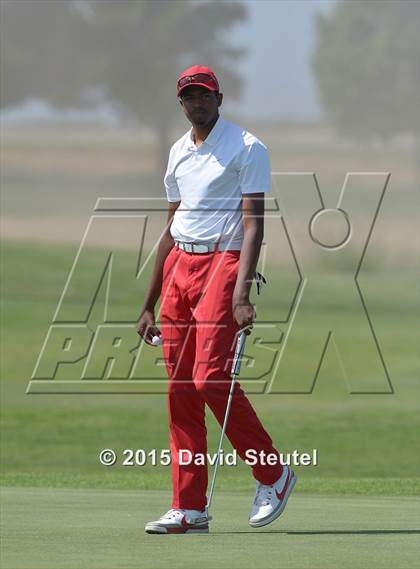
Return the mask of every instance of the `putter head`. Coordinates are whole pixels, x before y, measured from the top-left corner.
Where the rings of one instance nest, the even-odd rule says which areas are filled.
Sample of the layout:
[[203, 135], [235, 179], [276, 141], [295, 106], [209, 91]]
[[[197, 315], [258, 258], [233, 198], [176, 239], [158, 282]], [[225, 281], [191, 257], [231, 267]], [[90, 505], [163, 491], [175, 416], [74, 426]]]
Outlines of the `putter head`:
[[205, 513], [208, 519], [208, 521], [211, 521], [213, 519], [211, 515], [209, 515], [210, 504], [208, 503], [205, 508]]

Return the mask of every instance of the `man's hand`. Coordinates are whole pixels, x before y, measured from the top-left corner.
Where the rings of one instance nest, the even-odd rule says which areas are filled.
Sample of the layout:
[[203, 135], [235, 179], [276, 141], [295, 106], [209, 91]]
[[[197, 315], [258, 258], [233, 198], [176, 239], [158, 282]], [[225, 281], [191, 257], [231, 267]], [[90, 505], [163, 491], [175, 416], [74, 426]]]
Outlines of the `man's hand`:
[[251, 304], [249, 300], [241, 301], [233, 297], [233, 315], [235, 320], [246, 335], [250, 335], [253, 327], [253, 322], [256, 317], [256, 311], [254, 305]]
[[137, 325], [137, 332], [143, 339], [149, 345], [153, 346], [152, 341], [153, 336], [161, 336], [161, 331], [156, 327], [155, 322], [155, 315], [153, 310], [149, 310], [145, 309], [140, 316]]

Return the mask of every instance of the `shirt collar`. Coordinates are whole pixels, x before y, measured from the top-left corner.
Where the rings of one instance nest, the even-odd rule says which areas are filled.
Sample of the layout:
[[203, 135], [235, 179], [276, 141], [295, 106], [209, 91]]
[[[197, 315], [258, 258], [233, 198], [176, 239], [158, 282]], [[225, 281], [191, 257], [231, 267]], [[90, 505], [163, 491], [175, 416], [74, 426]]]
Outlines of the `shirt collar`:
[[[215, 124], [205, 140], [204, 140], [202, 144], [206, 144], [211, 147], [215, 146], [216, 143], [220, 137], [224, 127], [225, 121], [220, 114]], [[192, 129], [191, 127], [189, 137], [189, 149], [196, 149], [194, 142], [192, 138]]]

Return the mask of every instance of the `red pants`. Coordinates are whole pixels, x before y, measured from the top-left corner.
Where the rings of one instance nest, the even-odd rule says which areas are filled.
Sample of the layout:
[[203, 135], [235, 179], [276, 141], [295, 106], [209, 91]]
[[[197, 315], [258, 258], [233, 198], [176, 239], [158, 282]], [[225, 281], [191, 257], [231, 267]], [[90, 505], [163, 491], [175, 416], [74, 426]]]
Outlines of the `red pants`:
[[[174, 246], [164, 263], [160, 315], [164, 358], [169, 377], [168, 398], [173, 489], [173, 508], [205, 510], [208, 479], [207, 465], [179, 465], [179, 449], [187, 449], [194, 453], [207, 453], [205, 417], [205, 403], [209, 406], [219, 423], [223, 423], [231, 381], [230, 373], [239, 327], [232, 315], [232, 298], [239, 267], [240, 251], [218, 251], [213, 253], [199, 254], [187, 253]], [[241, 458], [245, 459], [246, 449], [278, 454], [240, 385], [236, 383], [226, 431], [226, 435]], [[263, 484], [272, 484], [281, 476], [282, 466], [256, 464], [253, 468], [253, 476]]]

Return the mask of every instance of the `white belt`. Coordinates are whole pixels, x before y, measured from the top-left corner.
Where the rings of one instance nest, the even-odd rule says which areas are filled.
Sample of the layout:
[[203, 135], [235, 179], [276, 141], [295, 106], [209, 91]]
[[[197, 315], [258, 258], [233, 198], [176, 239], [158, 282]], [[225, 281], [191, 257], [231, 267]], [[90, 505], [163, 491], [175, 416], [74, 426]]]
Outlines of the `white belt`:
[[200, 254], [213, 252], [218, 251], [233, 250], [240, 250], [240, 246], [228, 243], [224, 244], [218, 243], [209, 243], [205, 244], [201, 243], [187, 242], [176, 241], [175, 246], [184, 251], [190, 253], [198, 253]]

